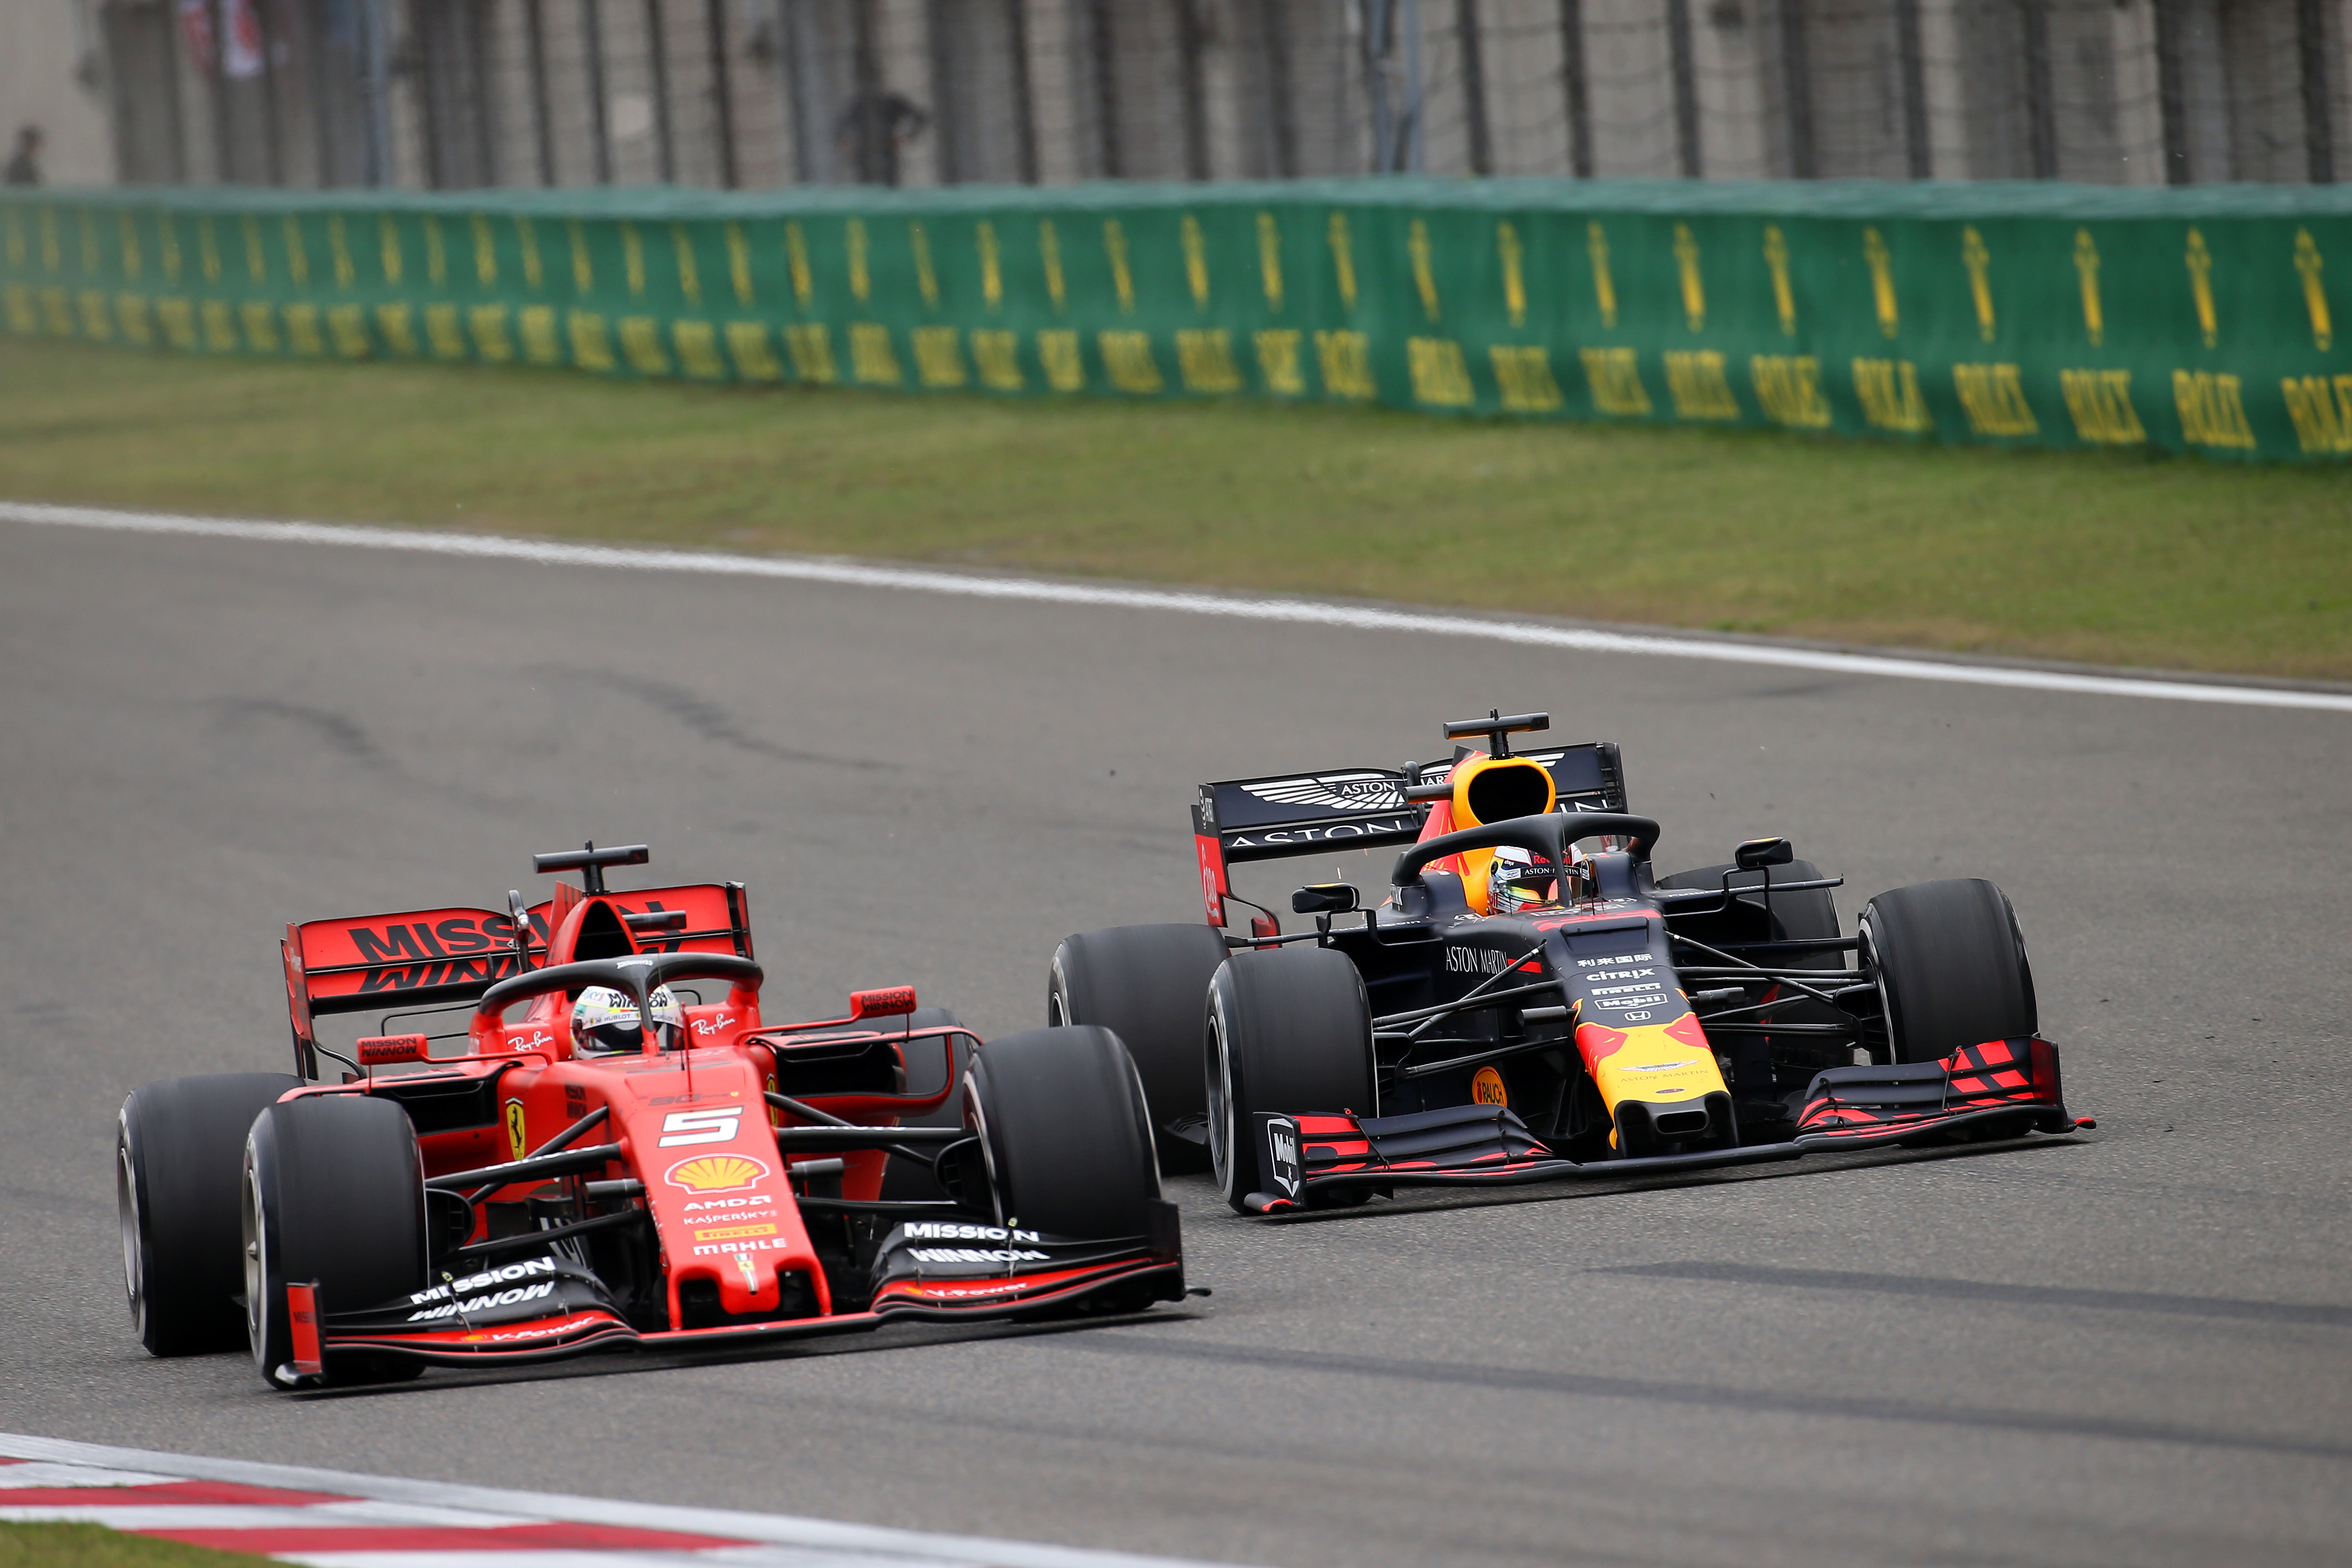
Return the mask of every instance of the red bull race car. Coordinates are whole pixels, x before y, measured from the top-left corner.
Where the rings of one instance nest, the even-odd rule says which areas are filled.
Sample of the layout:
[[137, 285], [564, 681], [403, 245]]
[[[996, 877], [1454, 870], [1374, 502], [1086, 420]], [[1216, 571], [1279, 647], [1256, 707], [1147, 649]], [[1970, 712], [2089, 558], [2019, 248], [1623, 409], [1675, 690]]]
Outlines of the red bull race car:
[[[1512, 753], [1511, 736], [1549, 728], [1548, 715], [1496, 713], [1445, 726], [1454, 755], [1395, 770], [1358, 768], [1204, 784], [1193, 813], [1206, 924], [1127, 927], [1073, 935], [1059, 945], [1048, 979], [1048, 1023], [1109, 1027], [1139, 1063], [1164, 1168], [1209, 1165], [1232, 1207], [1253, 1215], [1354, 1203], [1411, 1186], [1528, 1183], [1798, 1158], [1819, 1152], [2066, 1132], [2093, 1125], [2064, 1108], [2056, 1047], [2040, 1036], [2032, 970], [2010, 901], [1990, 881], [1958, 879], [1900, 888], [1868, 900], [1851, 935], [1841, 930], [1830, 878], [1776, 837], [1740, 844], [1730, 862], [1660, 877], [1653, 871], [1660, 824], [1628, 812], [1621, 754], [1606, 742]], [[1290, 902], [1314, 927], [1297, 933], [1232, 890], [1230, 868], [1251, 861], [1393, 845], [1404, 847], [1377, 907], [1345, 882], [1300, 887]], [[1257, 908], [1248, 936], [1224, 934], [1231, 903]]]
[[[795, 1024], [765, 1022], [741, 883], [608, 891], [604, 869], [648, 860], [644, 846], [538, 856], [537, 870], [583, 872], [543, 904], [423, 910], [290, 925], [281, 946], [296, 1071], [190, 1077], [143, 1085], [121, 1107], [116, 1159], [127, 1292], [137, 1335], [158, 1356], [247, 1346], [266, 1381], [281, 1388], [406, 1376], [428, 1365], [530, 1363], [614, 1346], [706, 1346], [871, 1327], [898, 1319], [966, 1320], [1137, 1309], [1185, 1295], [1176, 1209], [1160, 1197], [1142, 1089], [1125, 1049], [1104, 1029], [1036, 1031], [980, 1044], [944, 1009], [919, 1009], [911, 986], [855, 992], [845, 1016]], [[383, 1011], [377, 1031], [336, 1049], [318, 1037], [322, 1016]]]

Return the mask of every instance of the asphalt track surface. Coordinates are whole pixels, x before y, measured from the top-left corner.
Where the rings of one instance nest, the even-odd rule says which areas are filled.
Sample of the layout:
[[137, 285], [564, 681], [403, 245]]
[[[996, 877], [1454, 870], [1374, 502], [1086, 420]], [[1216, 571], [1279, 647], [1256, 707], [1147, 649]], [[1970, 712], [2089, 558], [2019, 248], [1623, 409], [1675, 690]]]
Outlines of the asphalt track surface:
[[[2346, 1563], [2352, 1549], [2352, 1182], [2347, 1182], [2345, 964], [2352, 912], [2352, 717], [1973, 686], [878, 589], [0, 524], [0, 858], [10, 931], [0, 949], [0, 1241], [9, 1260], [0, 1428], [157, 1449], [1270, 1564]], [[2016, 901], [2073, 1102], [2097, 1131], [1959, 1154], [1853, 1156], [1683, 1181], [1423, 1197], [1279, 1224], [1234, 1218], [1197, 1178], [1177, 1182], [1192, 1273], [1212, 1300], [1060, 1332], [900, 1330], [726, 1363], [619, 1357], [497, 1378], [435, 1373], [394, 1392], [275, 1397], [240, 1357], [151, 1362], [124, 1326], [110, 1165], [112, 1111], [129, 1087], [160, 1075], [278, 1067], [287, 1053], [273, 939], [288, 919], [499, 900], [537, 848], [646, 839], [662, 878], [747, 879], [774, 1016], [823, 1014], [850, 987], [908, 980], [989, 1035], [1039, 1022], [1045, 958], [1068, 930], [1195, 914], [1185, 803], [1199, 779], [1436, 754], [1440, 719], [1547, 706], [1565, 736], [1622, 742], [1636, 809], [1663, 819], [1662, 869], [1722, 858], [1737, 839], [1776, 832], [1846, 879], [1847, 920], [1872, 890], [1944, 875], [1991, 876]], [[1249, 890], [1385, 868], [1360, 856], [1262, 869]]]

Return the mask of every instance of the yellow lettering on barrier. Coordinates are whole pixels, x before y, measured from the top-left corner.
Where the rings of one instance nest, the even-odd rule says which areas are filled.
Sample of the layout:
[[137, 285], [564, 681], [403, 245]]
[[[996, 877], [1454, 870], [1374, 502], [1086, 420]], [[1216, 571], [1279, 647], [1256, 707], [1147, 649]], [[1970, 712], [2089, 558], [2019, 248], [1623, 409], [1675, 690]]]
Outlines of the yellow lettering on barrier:
[[2318, 454], [2352, 455], [2352, 374], [2336, 375], [2332, 382], [2326, 376], [2288, 377], [2282, 380], [2282, 390], [2303, 452]]
[[730, 221], [724, 226], [724, 235], [729, 256], [730, 283], [739, 305], [749, 306], [754, 302], [750, 248], [740, 223]]
[[557, 322], [555, 307], [541, 304], [524, 307], [518, 314], [518, 324], [525, 359], [534, 364], [555, 365], [562, 363], [562, 343]]
[[2218, 345], [2218, 322], [2215, 300], [2211, 286], [2212, 257], [2200, 229], [2193, 226], [2189, 229], [2185, 263], [2190, 276], [2194, 307], [2204, 345], [2210, 349]]
[[903, 374], [887, 326], [878, 323], [859, 322], [849, 325], [853, 378], [863, 384], [896, 386], [903, 383]]
[[168, 297], [158, 300], [156, 307], [158, 318], [172, 346], [183, 352], [195, 352], [199, 345], [195, 318], [191, 300], [181, 297]]
[[1551, 371], [1547, 350], [1540, 346], [1491, 345], [1489, 351], [1502, 406], [1508, 411], [1523, 413], [1545, 413], [1558, 410], [1564, 405], [1564, 396]]
[[1982, 341], [1992, 342], [1996, 335], [1996, 315], [1989, 279], [1990, 255], [1974, 226], [1964, 226], [1962, 240], [1962, 260], [1969, 276], [1972, 299]]
[[1687, 224], [1677, 223], [1675, 226], [1674, 250], [1678, 265], [1680, 288], [1688, 330], [1696, 333], [1705, 329], [1706, 305], [1703, 278], [1700, 269], [1700, 249]]
[[425, 237], [428, 280], [437, 288], [446, 283], [446, 258], [443, 235], [437, 216], [428, 213], [422, 219]]
[[2328, 352], [2332, 342], [2332, 318], [2321, 278], [2323, 260], [2315, 242], [2307, 229], [2299, 228], [2295, 237], [2294, 265], [2301, 277], [2305, 304], [2310, 321], [2315, 349]]
[[1036, 338], [1039, 358], [1050, 387], [1055, 392], [1069, 393], [1082, 391], [1085, 380], [1079, 337], [1074, 329], [1053, 329], [1037, 331]]
[[1784, 335], [1795, 335], [1797, 329], [1797, 314], [1789, 267], [1789, 252], [1782, 231], [1776, 224], [1765, 227], [1763, 251], [1770, 276], [1780, 330]]
[[1266, 393], [1280, 396], [1299, 396], [1307, 390], [1300, 353], [1301, 332], [1295, 329], [1263, 329], [1253, 335], [1262, 381]]
[[1408, 365], [1416, 401], [1435, 406], [1467, 406], [1475, 400], [1460, 344], [1449, 339], [1412, 338], [1408, 340]]
[[871, 292], [868, 234], [864, 220], [857, 216], [847, 220], [845, 229], [845, 241], [853, 296], [860, 303], [867, 302]]
[[1001, 309], [1003, 299], [1003, 282], [1000, 247], [992, 221], [982, 220], [976, 225], [975, 237], [982, 266], [982, 296], [984, 307], [992, 313]]
[[1630, 347], [1587, 347], [1580, 349], [1580, 358], [1592, 401], [1598, 412], [1614, 416], [1647, 416], [1654, 406], [1639, 374], [1637, 351]]
[[1875, 226], [1869, 226], [1864, 229], [1864, 256], [1872, 276], [1874, 309], [1882, 335], [1892, 340], [1899, 333], [1899, 309], [1890, 252]]
[[[1112, 218], [1104, 220], [1103, 233], [1106, 254], [1111, 268], [1119, 309], [1122, 314], [1131, 314], [1136, 306], [1128, 241], [1119, 219]], [[1156, 368], [1152, 379], [1157, 382]]]
[[810, 306], [813, 289], [813, 276], [807, 249], [802, 227], [797, 221], [789, 221], [783, 227], [791, 286], [797, 304], [803, 311]]
[[566, 219], [567, 245], [576, 295], [583, 296], [592, 291], [594, 283], [593, 263], [585, 239], [583, 226], [578, 218]]
[[1525, 280], [1523, 247], [1516, 227], [1507, 221], [1496, 224], [1497, 249], [1503, 270], [1506, 310], [1510, 325], [1517, 328], [1525, 326], [1528, 306]]
[[832, 347], [828, 327], [823, 323], [794, 323], [784, 328], [787, 348], [796, 377], [803, 382], [814, 384], [834, 384], [839, 380], [838, 371]]
[[2185, 441], [2190, 445], [2221, 448], [2251, 450], [2257, 446], [2242, 406], [2240, 378], [2236, 375], [2176, 369], [2173, 374], [2173, 388]]
[[511, 363], [515, 356], [515, 350], [507, 328], [508, 306], [504, 304], [481, 304], [470, 308], [467, 318], [472, 340], [478, 357], [487, 363]]
[[936, 310], [940, 302], [940, 290], [926, 229], [920, 222], [909, 222], [908, 237], [919, 289], [927, 308]]
[[1740, 417], [1740, 409], [1727, 379], [1725, 356], [1717, 351], [1677, 351], [1664, 353], [1669, 392], [1678, 417], [1685, 420], [1736, 421]]
[[1315, 339], [1319, 370], [1326, 395], [1345, 400], [1369, 400], [1377, 395], [1366, 335], [1358, 331], [1317, 330]]
[[[207, 284], [220, 281], [221, 268], [216, 233], [212, 216], [207, 214], [199, 216], [197, 223], [201, 270]], [[51, 270], [55, 269], [55, 240], [52, 216], [45, 210], [43, 226], [45, 263]]]
[[619, 226], [624, 247], [625, 278], [629, 293], [634, 297], [643, 296], [646, 284], [646, 277], [642, 241], [635, 226], [624, 221]]
[[689, 231], [683, 223], [672, 223], [671, 227], [673, 248], [680, 289], [685, 299], [689, 304], [699, 307], [702, 299], [699, 286], [698, 268]]
[[1851, 362], [1854, 389], [1867, 425], [1873, 428], [1907, 434], [1931, 432], [1934, 421], [1926, 407], [1913, 362], [1857, 357]]
[[289, 346], [296, 354], [307, 357], [320, 357], [326, 351], [319, 308], [309, 301], [288, 304], [284, 309], [286, 333]]
[[79, 213], [80, 271], [86, 277], [96, 273], [100, 267], [101, 250], [95, 211], [85, 206]]
[[1243, 389], [1243, 377], [1231, 352], [1230, 334], [1226, 329], [1184, 329], [1176, 332], [1181, 377], [1186, 391], [1216, 395], [1236, 393]]
[[568, 313], [567, 328], [573, 365], [595, 373], [611, 373], [618, 366], [604, 317], [599, 313], [574, 310]]
[[1329, 215], [1327, 229], [1328, 242], [1333, 255], [1336, 280], [1343, 308], [1351, 312], [1355, 307], [1358, 294], [1349, 227], [1345, 213], [1335, 211]]
[[356, 304], [343, 304], [330, 308], [327, 313], [328, 326], [339, 355], [352, 360], [371, 357], [372, 346], [366, 324], [365, 307]]
[[109, 300], [103, 290], [87, 289], [79, 293], [78, 302], [81, 321], [82, 335], [95, 342], [110, 342], [113, 336], [113, 322]]
[[1428, 322], [1434, 324], [1441, 320], [1440, 302], [1434, 280], [1432, 247], [1425, 220], [1415, 218], [1410, 223], [1408, 247], [1416, 288]]
[[929, 325], [914, 328], [913, 341], [919, 381], [925, 387], [941, 389], [962, 387], [969, 380], [961, 353], [958, 328], [943, 325]]
[[240, 346], [234, 312], [226, 300], [208, 300], [203, 302], [201, 313], [206, 350], [217, 353], [236, 353]]
[[379, 216], [379, 262], [383, 282], [395, 286], [401, 282], [404, 268], [404, 255], [397, 225], [389, 213]]
[[2088, 443], [2113, 445], [2143, 445], [2147, 437], [2130, 399], [2130, 372], [2126, 370], [2061, 369], [2062, 391], [2079, 439]]
[[[241, 215], [240, 224], [247, 260], [249, 281], [262, 283], [268, 280], [264, 244], [259, 221], [253, 214]], [[89, 268], [92, 237], [89, 226], [89, 214], [84, 212], [85, 268]]]
[[1204, 241], [1197, 218], [1192, 214], [1184, 214], [1180, 222], [1180, 236], [1184, 255], [1188, 284], [1196, 310], [1206, 310], [1210, 298], [1210, 283]]
[[2098, 278], [2101, 261], [2095, 242], [2086, 228], [2078, 228], [2074, 246], [2074, 262], [2078, 273], [2082, 307], [2086, 334], [2091, 346], [2101, 346], [2104, 335], [2104, 314]]
[[470, 216], [470, 226], [478, 283], [484, 288], [494, 286], [498, 276], [496, 250], [490, 222], [487, 215], [477, 213]]
[[1149, 334], [1139, 331], [1104, 331], [1097, 333], [1097, 343], [1108, 378], [1117, 390], [1139, 395], [1155, 395], [1162, 391], [1165, 384], [1151, 352]]
[[1024, 380], [1018, 356], [1018, 335], [1010, 330], [973, 330], [969, 340], [980, 383], [992, 391], [1017, 392], [1024, 389]]
[[1263, 291], [1269, 310], [1277, 314], [1283, 310], [1284, 291], [1280, 230], [1277, 221], [1270, 212], [1261, 211], [1255, 216]]
[[376, 307], [376, 318], [378, 329], [391, 351], [397, 355], [414, 358], [420, 351], [413, 328], [411, 307], [406, 302], [386, 302]]
[[656, 318], [642, 315], [621, 318], [618, 324], [623, 357], [631, 369], [644, 376], [666, 376], [672, 373], [671, 363], [663, 345], [659, 321]]
[[1592, 265], [1596, 302], [1604, 328], [1613, 329], [1617, 325], [1618, 307], [1610, 264], [1610, 251], [1603, 225], [1597, 220], [1588, 222], [1588, 253]]
[[1038, 226], [1040, 253], [1050, 300], [1057, 314], [1066, 307], [1066, 286], [1056, 230], [1051, 220], [1041, 220]]
[[728, 365], [719, 352], [717, 332], [712, 323], [702, 320], [682, 319], [671, 321], [671, 334], [678, 363], [688, 378], [710, 381], [726, 380], [729, 375]]
[[2000, 437], [2029, 436], [2038, 432], [2038, 423], [2022, 391], [2019, 366], [2013, 363], [1958, 363], [1953, 367], [1955, 387], [1974, 435]]
[[427, 304], [424, 311], [426, 337], [436, 358], [460, 362], [469, 357], [468, 347], [462, 330], [458, 309], [454, 303], [436, 302]]
[[275, 310], [268, 301], [251, 300], [241, 303], [240, 313], [247, 344], [252, 352], [262, 353], [277, 353], [281, 348]]
[[355, 265], [350, 252], [345, 220], [342, 214], [333, 214], [329, 218], [329, 233], [333, 268], [337, 289], [349, 289], [355, 285]]
[[151, 345], [153, 341], [153, 329], [147, 298], [140, 294], [125, 292], [116, 295], [114, 301], [116, 314], [124, 340], [142, 347]]
[[738, 375], [748, 381], [777, 382], [783, 379], [783, 366], [774, 353], [772, 337], [765, 323], [758, 321], [739, 320], [727, 323], [725, 332], [727, 346]]
[[1827, 428], [1832, 423], [1832, 412], [1820, 387], [1818, 361], [1812, 356], [1756, 355], [1750, 358], [1751, 383], [1759, 403], [1769, 419], [1792, 428]]
[[39, 331], [39, 321], [31, 289], [21, 284], [7, 285], [5, 290], [5, 313], [9, 331], [19, 335], [34, 335]]
[[142, 254], [134, 215], [129, 208], [118, 210], [117, 216], [122, 273], [127, 280], [135, 281], [140, 279], [142, 266]]
[[534, 292], [543, 287], [544, 274], [541, 256], [537, 245], [534, 226], [528, 217], [519, 215], [512, 220], [522, 261], [526, 286]]

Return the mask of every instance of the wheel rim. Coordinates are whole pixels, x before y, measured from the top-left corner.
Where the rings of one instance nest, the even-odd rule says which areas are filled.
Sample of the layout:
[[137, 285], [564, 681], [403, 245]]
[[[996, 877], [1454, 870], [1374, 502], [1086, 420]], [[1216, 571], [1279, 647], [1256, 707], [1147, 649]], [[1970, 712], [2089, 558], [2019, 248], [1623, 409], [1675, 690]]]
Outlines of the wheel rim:
[[1057, 967], [1049, 989], [1046, 1026], [1050, 1027], [1067, 1026], [1071, 1021], [1060, 974]]
[[143, 1248], [142, 1241], [144, 1226], [139, 1205], [137, 1187], [126, 1136], [118, 1142], [118, 1213], [121, 1234], [127, 1304], [135, 1332], [144, 1336]]
[[246, 1312], [250, 1351], [257, 1365], [265, 1361], [267, 1277], [266, 1259], [267, 1233], [250, 1146], [244, 1168], [241, 1237]]
[[1884, 966], [1876, 960], [1870, 922], [1865, 918], [1858, 922], [1859, 957], [1872, 974], [1881, 1005], [1883, 1024], [1886, 1037], [1887, 1066], [1902, 1062], [1903, 1055], [1896, 1036], [1895, 1020], [1885, 985]]
[[1222, 1020], [1213, 1008], [1209, 1024], [1211, 1046], [1215, 1070], [1209, 1075], [1206, 1086], [1208, 1100], [1208, 1128], [1213, 1170], [1221, 1192], [1230, 1200], [1234, 1185], [1233, 1149], [1235, 1132], [1232, 1123], [1233, 1097], [1230, 1059]]

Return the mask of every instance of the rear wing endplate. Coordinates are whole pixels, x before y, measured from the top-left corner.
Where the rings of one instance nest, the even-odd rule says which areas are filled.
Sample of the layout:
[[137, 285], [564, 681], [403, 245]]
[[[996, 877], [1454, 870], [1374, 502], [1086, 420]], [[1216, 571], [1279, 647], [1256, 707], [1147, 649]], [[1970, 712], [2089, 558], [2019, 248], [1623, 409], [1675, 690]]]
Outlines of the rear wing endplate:
[[[1203, 784], [1192, 808], [1204, 904], [1211, 925], [1224, 925], [1230, 865], [1339, 849], [1363, 849], [1413, 842], [1419, 837], [1428, 807], [1407, 799], [1406, 787], [1442, 783], [1456, 761], [1450, 757], [1396, 770], [1357, 768]], [[1550, 772], [1561, 811], [1625, 811], [1627, 799], [1618, 747], [1611, 742], [1519, 752]]]

